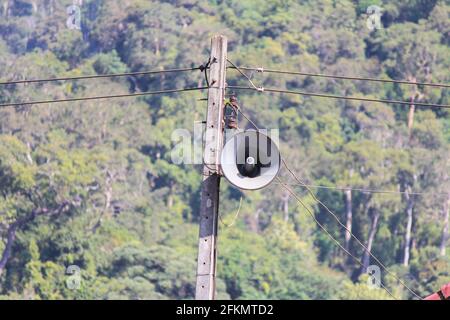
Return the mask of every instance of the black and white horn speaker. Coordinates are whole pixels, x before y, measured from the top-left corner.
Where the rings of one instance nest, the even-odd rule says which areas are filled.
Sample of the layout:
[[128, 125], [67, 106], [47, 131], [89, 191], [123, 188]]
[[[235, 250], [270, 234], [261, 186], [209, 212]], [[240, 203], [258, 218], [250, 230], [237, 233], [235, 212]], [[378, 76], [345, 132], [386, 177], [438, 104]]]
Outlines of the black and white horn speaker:
[[259, 131], [247, 130], [236, 134], [228, 140], [222, 150], [220, 162], [223, 174], [228, 181], [237, 188], [248, 190], [254, 190], [262, 188], [270, 184], [277, 175], [280, 168], [281, 157], [278, 147], [274, 141], [266, 135]]

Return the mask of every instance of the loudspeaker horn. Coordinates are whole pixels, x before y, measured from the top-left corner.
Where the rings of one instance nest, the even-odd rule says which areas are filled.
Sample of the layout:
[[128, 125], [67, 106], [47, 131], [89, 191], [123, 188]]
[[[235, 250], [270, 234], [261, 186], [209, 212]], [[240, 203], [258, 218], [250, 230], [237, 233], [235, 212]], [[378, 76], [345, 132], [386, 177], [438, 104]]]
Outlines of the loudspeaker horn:
[[262, 188], [270, 184], [277, 175], [280, 168], [281, 156], [278, 147], [271, 138], [259, 131], [251, 130], [248, 130], [237, 133], [228, 140], [222, 150], [220, 161], [221, 168], [224, 176], [231, 184], [238, 188], [246, 190], [254, 190]]

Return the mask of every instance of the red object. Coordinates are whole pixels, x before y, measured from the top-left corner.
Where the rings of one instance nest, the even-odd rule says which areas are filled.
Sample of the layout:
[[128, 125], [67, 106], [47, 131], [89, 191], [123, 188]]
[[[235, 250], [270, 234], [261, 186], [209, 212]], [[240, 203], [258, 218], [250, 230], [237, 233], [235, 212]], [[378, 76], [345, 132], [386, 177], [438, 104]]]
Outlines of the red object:
[[439, 291], [425, 298], [425, 300], [450, 300], [450, 283], [449, 283], [445, 285], [439, 290]]

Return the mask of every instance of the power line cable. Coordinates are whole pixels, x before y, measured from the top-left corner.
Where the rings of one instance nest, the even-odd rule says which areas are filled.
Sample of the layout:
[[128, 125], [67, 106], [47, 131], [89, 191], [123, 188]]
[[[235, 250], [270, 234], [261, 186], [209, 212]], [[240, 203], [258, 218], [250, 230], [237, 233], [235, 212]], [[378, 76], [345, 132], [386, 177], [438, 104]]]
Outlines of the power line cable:
[[117, 77], [132, 76], [145, 75], [167, 73], [186, 72], [188, 71], [203, 70], [201, 65], [200, 67], [184, 68], [173, 69], [161, 70], [145, 71], [137, 72], [119, 73], [99, 75], [76, 76], [70, 77], [63, 77], [44, 79], [32, 79], [16, 80], [6, 81], [0, 82], [0, 85], [25, 84], [23, 83], [37, 83], [46, 82], [61, 81], [76, 80], [93, 79], [102, 78]]
[[[320, 228], [335, 244], [349, 256], [362, 267], [364, 267], [364, 265], [356, 256], [352, 254], [344, 247], [342, 245], [324, 226], [315, 216], [314, 214], [298, 196], [284, 183], [282, 181], [279, 177], [275, 177], [283, 187], [296, 199], [298, 203], [300, 203]], [[380, 285], [394, 300], [398, 300], [386, 287], [382, 282], [380, 278]]]
[[[305, 187], [316, 202], [325, 208], [328, 213], [330, 213], [340, 226], [344, 228], [358, 243], [386, 272], [394, 278], [405, 288], [417, 298], [421, 300], [423, 299], [410, 288], [397, 276], [393, 273], [389, 271], [387, 267], [360, 241], [358, 237], [351, 232], [340, 220], [324, 203], [317, 198], [310, 188], [306, 186], [289, 167], [283, 157], [281, 159], [282, 162], [291, 175], [297, 180], [297, 182]], [[259, 131], [259, 127], [248, 117], [239, 109], [238, 110], [243, 117], [252, 124], [257, 131]]]
[[259, 68], [255, 67], [244, 67], [232, 65], [231, 69], [254, 71], [279, 74], [296, 75], [306, 76], [327, 78], [338, 79], [375, 82], [392, 83], [412, 85], [427, 86], [442, 88], [450, 88], [450, 84], [439, 83], [419, 82], [414, 82], [402, 80], [386, 79], [374, 78], [368, 77], [346, 76], [335, 75], [316, 73], [301, 72], [280, 70], [272, 69], [266, 69], [262, 67]]
[[384, 103], [406, 105], [411, 105], [436, 108], [445, 108], [450, 109], [450, 105], [446, 105], [427, 103], [415, 102], [413, 103], [404, 101], [381, 99], [369, 98], [349, 96], [345, 96], [337, 95], [316, 93], [297, 91], [268, 88], [255, 89], [251, 87], [235, 86], [228, 86], [229, 89], [244, 90], [251, 90], [261, 92], [267, 92], [282, 93], [298, 95], [317, 97], [337, 99], [350, 100]]
[[224, 227], [229, 228], [233, 226], [237, 220], [237, 219], [239, 216], [241, 210], [243, 198], [241, 195], [240, 199], [239, 206], [232, 220], [229, 224], [225, 223], [225, 222], [219, 210], [219, 217], [220, 221]]
[[286, 168], [296, 181], [304, 186], [315, 201], [323, 207], [327, 212], [333, 216], [333, 217], [344, 230], [350, 234], [352, 238], [356, 240], [359, 245], [390, 275], [396, 279], [399, 283], [418, 299], [422, 300], [422, 298], [414, 291], [410, 288], [397, 276], [393, 273], [389, 271], [387, 267], [371, 252], [353, 232], [342, 223], [335, 213], [328, 208], [323, 202], [318, 199], [309, 187], [307, 187], [289, 167], [283, 157], [281, 160]]
[[242, 72], [240, 68], [237, 67], [234, 63], [227, 59], [227, 60], [240, 74], [246, 78], [255, 90], [260, 91], [264, 89], [261, 87], [257, 87], [250, 78], [250, 77], [246, 75], [246, 74]]
[[[392, 276], [404, 287], [417, 298], [421, 300], [422, 298], [410, 288], [398, 277], [387, 269], [387, 267], [374, 255], [370, 251], [359, 239], [359, 238], [354, 235], [340, 220], [326, 205], [317, 198], [310, 188], [305, 185], [289, 167], [283, 157], [281, 160], [286, 168], [299, 184], [303, 185], [316, 202], [324, 207], [328, 213], [330, 213], [340, 226], [344, 228], [358, 243], [365, 250], [388, 274]], [[257, 125], [239, 109], [238, 110], [242, 115], [254, 126], [257, 131], [260, 131]], [[249, 88], [247, 88], [253, 90], [255, 89]], [[229, 87], [232, 88], [237, 88], [235, 87]]]
[[393, 194], [404, 194], [421, 196], [430, 195], [443, 195], [447, 196], [447, 193], [439, 192], [412, 192], [402, 191], [390, 190], [370, 189], [350, 187], [329, 186], [319, 185], [306, 184], [292, 183], [287, 183], [288, 185], [306, 187], [320, 189], [329, 189], [341, 191], [345, 191], [347, 190], [360, 192], [367, 193]]
[[193, 88], [171, 89], [169, 90], [151, 91], [137, 93], [125, 94], [112, 95], [98, 96], [87, 97], [73, 98], [53, 100], [45, 100], [25, 102], [20, 102], [0, 104], [0, 107], [8, 107], [12, 106], [14, 107], [28, 105], [33, 105], [55, 103], [67, 102], [82, 101], [94, 100], [105, 99], [119, 98], [130, 97], [136, 97], [141, 96], [163, 94], [181, 92], [190, 91], [194, 91], [208, 89], [208, 87], [191, 87]]

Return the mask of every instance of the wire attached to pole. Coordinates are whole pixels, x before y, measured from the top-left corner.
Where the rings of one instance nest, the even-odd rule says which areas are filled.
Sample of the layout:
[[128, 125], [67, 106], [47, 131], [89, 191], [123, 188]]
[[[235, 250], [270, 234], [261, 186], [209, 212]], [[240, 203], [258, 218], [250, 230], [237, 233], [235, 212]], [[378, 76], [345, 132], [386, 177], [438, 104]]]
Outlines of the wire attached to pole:
[[[210, 87], [209, 81], [208, 78], [207, 70], [209, 69], [211, 63], [211, 59], [210, 57], [206, 63], [199, 66], [199, 70], [202, 72], [204, 72], [205, 81], [208, 88]], [[212, 63], [214, 63], [216, 62], [216, 58], [214, 58]]]
[[[347, 249], [342, 246], [339, 242], [323, 225], [315, 216], [314, 214], [298, 196], [298, 195], [289, 188], [287, 186], [279, 177], [275, 177], [283, 187], [296, 199], [298, 203], [300, 203], [312, 218], [319, 227], [331, 240], [342, 250], [356, 262], [362, 267], [364, 267], [364, 265], [357, 257], [350, 253]], [[380, 285], [394, 300], [398, 300], [386, 287], [380, 280]]]
[[[288, 166], [284, 158], [280, 158], [286, 168], [290, 173], [297, 181], [299, 183], [306, 187], [308, 191], [315, 201], [326, 209], [327, 212], [331, 214], [341, 227], [343, 226], [344, 228], [358, 243], [369, 255], [371, 257], [391, 276], [397, 280], [398, 282], [418, 299], [422, 300], [422, 297], [421, 297], [401, 280], [400, 278], [388, 270], [388, 268], [360, 241], [352, 231], [348, 229], [330, 209], [321, 201], [315, 196], [311, 189], [306, 186]], [[259, 131], [259, 127], [240, 110], [239, 111], [244, 118], [245, 118], [252, 124], [257, 131]], [[277, 177], [278, 181], [283, 184], [286, 189], [288, 187]]]
[[[315, 93], [299, 91], [288, 90], [269, 88], [256, 89], [251, 87], [235, 86], [229, 86], [228, 88], [232, 89], [241, 90], [254, 90], [262, 92], [267, 92], [282, 93], [298, 95], [307, 96], [327, 98], [358, 101], [373, 102], [406, 105], [408, 106], [412, 103], [405, 101], [394, 100], [380, 99], [371, 98], [348, 96], [335, 95], [329, 94]], [[415, 102], [414, 105], [418, 106], [436, 108], [443, 108], [450, 109], [450, 105], [446, 105], [427, 103]]]
[[84, 101], [104, 99], [120, 98], [131, 97], [136, 97], [150, 95], [154, 95], [172, 93], [191, 91], [195, 91], [208, 89], [208, 87], [190, 87], [192, 88], [172, 89], [168, 90], [152, 91], [143, 92], [139, 93], [123, 94], [116, 95], [96, 96], [87, 97], [73, 98], [53, 100], [45, 100], [25, 102], [20, 102], [0, 104], [0, 107], [8, 107], [12, 106], [14, 107], [28, 105], [48, 104], [53, 103], [71, 102], [80, 101]]
[[[227, 59], [227, 60], [240, 74], [246, 78], [255, 90], [262, 92], [264, 91], [264, 88], [262, 87], [257, 87], [250, 78], [250, 77], [240, 70], [234, 63]], [[229, 88], [231, 88], [230, 86]]]
[[168, 73], [174, 73], [192, 71], [199, 70], [201, 66], [200, 67], [184, 68], [173, 69], [161, 70], [143, 71], [135, 72], [121, 73], [98, 75], [77, 76], [69, 77], [61, 77], [45, 79], [32, 79], [16, 80], [6, 81], [0, 82], [0, 85], [10, 85], [17, 84], [34, 83], [38, 83], [60, 81], [80, 80], [91, 79], [106, 78], [115, 77], [134, 76], [155, 74]]
[[238, 210], [237, 210], [231, 223], [227, 224], [225, 223], [221, 214], [219, 210], [219, 217], [221, 224], [227, 228], [229, 228], [233, 226], [237, 220], [238, 216], [239, 216], [242, 204], [243, 197], [241, 195], [240, 200]]
[[266, 69], [262, 67], [253, 67], [233, 66], [228, 68], [239, 70], [248, 70], [262, 72], [279, 74], [296, 75], [306, 76], [327, 78], [336, 79], [350, 80], [365, 81], [377, 82], [390, 83], [402, 84], [424, 86], [428, 86], [442, 88], [450, 88], [450, 84], [440, 83], [416, 82], [407, 81], [403, 80], [385, 79], [366, 77], [349, 76], [345, 76], [325, 74], [315, 73], [301, 72], [281, 70], [271, 69]]
[[356, 240], [359, 245], [390, 275], [396, 279], [399, 283], [418, 299], [422, 300], [422, 298], [414, 291], [405, 284], [401, 279], [391, 272], [388, 269], [374, 254], [372, 254], [370, 250], [362, 242], [353, 232], [342, 223], [335, 213], [330, 210], [322, 201], [318, 199], [312, 190], [301, 181], [298, 177], [289, 167], [283, 157], [281, 160], [285, 167], [298, 183], [303, 185], [314, 200], [324, 208], [328, 213], [332, 215], [332, 216], [343, 229], [350, 234], [352, 238]]

